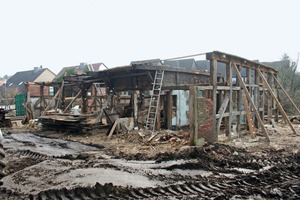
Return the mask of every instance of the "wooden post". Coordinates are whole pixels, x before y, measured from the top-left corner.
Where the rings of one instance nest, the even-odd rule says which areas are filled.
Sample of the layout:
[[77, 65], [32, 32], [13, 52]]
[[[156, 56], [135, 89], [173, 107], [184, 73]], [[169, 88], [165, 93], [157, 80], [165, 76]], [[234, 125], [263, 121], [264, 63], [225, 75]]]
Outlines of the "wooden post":
[[85, 84], [83, 82], [82, 84], [81, 90], [82, 98], [82, 106], [81, 110], [82, 114], [86, 114], [87, 112], [87, 102], [88, 104], [87, 99], [87, 88]]
[[43, 108], [44, 99], [43, 101], [44, 97], [44, 85], [43, 82], [40, 86], [40, 116], [44, 109]]
[[211, 93], [211, 98], [213, 102], [213, 119], [212, 124], [213, 128], [212, 135], [213, 141], [211, 142], [217, 142], [218, 140], [218, 136], [216, 120], [217, 104], [217, 60], [213, 58], [213, 59], [210, 60], [210, 85], [214, 86], [213, 87], [212, 94]]
[[259, 115], [259, 113], [249, 93], [247, 88], [242, 79], [242, 77], [238, 68], [234, 62], [233, 65], [233, 66], [236, 72], [237, 78], [238, 78], [243, 89], [245, 93], [247, 98], [251, 105], [254, 111], [254, 115], [255, 114], [257, 119], [258, 119], [259, 124], [262, 129], [263, 132], [267, 140], [267, 142], [271, 142], [270, 141], [268, 134], [265, 129], [264, 124]]
[[226, 111], [229, 112], [229, 117], [226, 117], [225, 120], [225, 130], [226, 135], [230, 137], [231, 136], [232, 116], [232, 108], [231, 104], [232, 100], [232, 67], [232, 63], [231, 62], [226, 64], [226, 78], [227, 86], [230, 86], [229, 95], [229, 107], [228, 105]]
[[172, 98], [172, 91], [173, 90], [169, 91], [166, 93], [167, 99], [167, 110], [166, 108], [167, 116], [167, 128], [170, 129], [172, 128], [172, 109], [173, 105]]
[[[272, 98], [268, 98], [267, 101], [267, 105], [268, 105], [267, 109], [268, 117], [268, 124], [271, 124], [272, 114], [272, 109], [273, 105], [272, 107], [273, 100]], [[271, 85], [272, 85], [272, 81], [273, 77], [272, 77], [271, 73], [267, 73], [268, 75], [268, 84]], [[270, 93], [269, 97], [271, 95]]]
[[[260, 79], [258, 74], [256, 70], [255, 72], [255, 77], [254, 82], [255, 80], [255, 85], [259, 86], [257, 87], [255, 87], [254, 92], [254, 99], [255, 105], [258, 109], [260, 106], [260, 97], [259, 99], [260, 92], [259, 90], [260, 86], [259, 88]], [[257, 128], [259, 128], [259, 125], [258, 120], [255, 115], [254, 120], [254, 126]], [[258, 67], [257, 65], [256, 67]]]
[[133, 91], [133, 109], [134, 123], [136, 127], [138, 123], [138, 98], [137, 98], [138, 96], [137, 91]]
[[190, 146], [195, 145], [194, 140], [197, 139], [196, 135], [197, 133], [195, 129], [196, 124], [197, 120], [196, 118], [195, 120], [195, 115], [197, 114], [196, 105], [195, 88], [195, 86], [190, 86], [189, 89], [189, 109], [190, 127], [190, 139], [189, 144], [192, 145]]
[[[236, 128], [239, 135], [240, 137], [241, 131], [241, 110], [242, 106], [241, 108], [242, 102], [242, 93], [241, 89], [237, 91], [237, 110], [239, 113], [236, 117]], [[242, 77], [241, 75], [241, 78], [241, 79], [236, 78], [237, 85], [241, 87], [242, 81], [243, 83]], [[236, 71], [236, 75], [238, 72], [241, 74], [241, 66], [236, 66], [238, 71], [237, 73]]]
[[298, 134], [297, 133], [287, 116], [283, 108], [280, 103], [276, 97], [276, 96], [272, 90], [272, 89], [265, 78], [260, 70], [261, 69], [257, 69], [258, 73], [263, 81], [267, 87], [268, 90], [272, 96], [276, 103], [282, 115], [287, 123], [288, 123], [294, 134]]

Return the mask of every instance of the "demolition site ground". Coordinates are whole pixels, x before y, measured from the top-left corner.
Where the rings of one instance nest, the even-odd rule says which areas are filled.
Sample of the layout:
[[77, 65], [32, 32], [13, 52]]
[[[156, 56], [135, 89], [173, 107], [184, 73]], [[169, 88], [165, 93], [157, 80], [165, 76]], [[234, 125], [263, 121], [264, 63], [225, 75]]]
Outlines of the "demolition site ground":
[[[80, 135], [45, 131], [38, 128], [30, 128], [24, 127], [9, 129], [2, 129], [5, 138], [3, 143], [6, 156], [4, 161], [7, 165], [0, 192], [1, 199], [142, 199], [146, 198], [151, 199], [300, 199], [300, 154], [299, 150], [300, 142], [299, 136], [292, 133], [287, 125], [280, 124], [276, 129], [268, 129], [271, 141], [270, 145], [264, 141], [265, 137], [259, 135], [253, 140], [247, 131], [240, 137], [234, 136], [229, 140], [220, 136], [219, 142], [214, 144], [207, 144], [202, 147], [188, 146], [189, 134], [188, 130], [172, 131], [162, 131], [149, 142], [150, 134], [140, 130], [117, 134], [108, 139], [104, 129]], [[300, 125], [295, 125], [296, 130], [300, 132]]]

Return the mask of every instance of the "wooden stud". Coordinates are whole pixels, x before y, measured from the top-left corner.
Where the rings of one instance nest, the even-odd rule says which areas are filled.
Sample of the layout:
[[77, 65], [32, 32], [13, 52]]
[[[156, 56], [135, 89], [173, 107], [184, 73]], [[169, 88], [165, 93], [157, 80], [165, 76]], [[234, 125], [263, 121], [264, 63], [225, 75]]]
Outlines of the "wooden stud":
[[189, 91], [189, 110], [190, 128], [190, 139], [189, 144], [192, 145], [190, 146], [195, 145], [194, 140], [198, 138], [196, 136], [197, 132], [195, 130], [196, 122], [197, 122], [195, 118], [195, 113], [197, 113], [196, 108], [197, 108], [195, 104], [195, 99], [196, 99], [195, 95], [196, 87], [194, 86], [190, 86]]
[[212, 135], [213, 141], [211, 142], [217, 142], [218, 140], [218, 134], [216, 120], [217, 98], [217, 61], [216, 59], [212, 59], [211, 61], [210, 59], [210, 85], [213, 86], [212, 95], [211, 93], [211, 98], [213, 102], [213, 117], [212, 124], [213, 128]]
[[229, 93], [229, 105], [231, 106], [227, 106], [227, 112], [229, 112], [229, 117], [227, 118], [225, 118], [225, 127], [226, 135], [230, 137], [231, 137], [231, 132], [232, 132], [231, 128], [232, 124], [232, 115], [233, 105], [234, 104], [230, 105], [232, 101], [232, 94], [233, 90], [232, 83], [232, 64], [230, 61], [229, 65], [227, 62], [226, 67], [226, 78], [227, 86], [231, 87], [230, 88]]
[[172, 91], [168, 91], [166, 94], [167, 98], [167, 110], [166, 108], [167, 115], [167, 128], [170, 129], [172, 128], [172, 109], [173, 105], [172, 98]]

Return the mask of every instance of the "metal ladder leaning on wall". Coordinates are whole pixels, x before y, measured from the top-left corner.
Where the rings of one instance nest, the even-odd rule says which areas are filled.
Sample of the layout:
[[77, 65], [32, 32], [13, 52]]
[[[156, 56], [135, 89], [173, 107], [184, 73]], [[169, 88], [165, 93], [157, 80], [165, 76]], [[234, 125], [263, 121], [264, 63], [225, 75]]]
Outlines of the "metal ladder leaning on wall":
[[149, 129], [154, 135], [155, 126], [157, 118], [158, 111], [160, 98], [162, 83], [163, 83], [164, 71], [158, 70], [156, 70], [155, 75], [155, 79], [154, 77], [152, 92], [150, 100], [147, 118], [146, 125], [146, 129]]

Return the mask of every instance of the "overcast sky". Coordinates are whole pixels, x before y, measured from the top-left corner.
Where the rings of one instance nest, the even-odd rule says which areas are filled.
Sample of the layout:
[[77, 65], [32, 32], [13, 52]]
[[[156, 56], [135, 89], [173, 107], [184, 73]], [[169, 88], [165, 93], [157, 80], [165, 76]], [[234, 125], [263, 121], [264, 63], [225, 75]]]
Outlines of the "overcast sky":
[[258, 59], [262, 61], [270, 61], [279, 60], [285, 52], [295, 60], [300, 50], [300, 0], [271, 1], [265, 0], [235, 0], [206, 1], [196, 0], [153, 0], [149, 1], [137, 0], [19, 0], [0, 0], [0, 76], [7, 74], [12, 76], [15, 72], [30, 70], [34, 67], [42, 65], [57, 74], [62, 67], [77, 65], [81, 62], [93, 63], [103, 62], [109, 67], [127, 65], [133, 60], [151, 59], [156, 58], [164, 59], [218, 50], [250, 59]]

